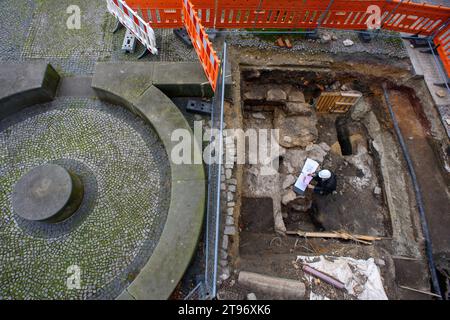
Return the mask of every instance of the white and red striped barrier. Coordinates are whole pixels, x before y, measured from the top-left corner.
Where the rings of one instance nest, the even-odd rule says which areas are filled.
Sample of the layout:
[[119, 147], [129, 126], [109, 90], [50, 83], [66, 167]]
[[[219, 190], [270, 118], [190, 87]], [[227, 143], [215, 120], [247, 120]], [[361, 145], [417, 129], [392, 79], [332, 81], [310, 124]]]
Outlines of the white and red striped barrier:
[[157, 54], [158, 52], [156, 45], [156, 40], [154, 32], [149, 23], [146, 22], [122, 0], [107, 0], [107, 5], [109, 12], [115, 16], [120, 22], [123, 25], [134, 34], [139, 41], [153, 54]]

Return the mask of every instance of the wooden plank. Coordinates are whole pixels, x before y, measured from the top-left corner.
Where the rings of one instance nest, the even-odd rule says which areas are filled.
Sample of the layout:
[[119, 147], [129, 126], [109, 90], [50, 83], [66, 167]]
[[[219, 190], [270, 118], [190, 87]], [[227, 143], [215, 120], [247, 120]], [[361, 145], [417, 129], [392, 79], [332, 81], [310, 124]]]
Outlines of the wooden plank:
[[405, 286], [399, 285], [400, 288], [408, 290], [419, 293], [435, 297], [442, 298], [440, 295], [433, 293], [417, 289], [412, 288]]
[[342, 107], [349, 106], [353, 106], [354, 104], [354, 102], [345, 102], [337, 101], [335, 104], [339, 106], [344, 106]]
[[362, 94], [358, 92], [343, 92], [322, 92], [320, 96], [316, 105], [318, 112], [325, 113], [344, 113], [348, 112], [351, 107], [353, 107], [362, 96]]
[[287, 231], [286, 234], [291, 235], [297, 235], [301, 237], [314, 238], [331, 238], [347, 240], [352, 240], [366, 244], [370, 245], [374, 241], [381, 240], [384, 238], [365, 235], [355, 235], [345, 232], [305, 232], [300, 230], [298, 231]]
[[358, 98], [362, 97], [362, 94], [358, 92], [347, 92], [343, 91], [345, 92], [341, 92], [341, 95], [344, 97], [349, 97]]

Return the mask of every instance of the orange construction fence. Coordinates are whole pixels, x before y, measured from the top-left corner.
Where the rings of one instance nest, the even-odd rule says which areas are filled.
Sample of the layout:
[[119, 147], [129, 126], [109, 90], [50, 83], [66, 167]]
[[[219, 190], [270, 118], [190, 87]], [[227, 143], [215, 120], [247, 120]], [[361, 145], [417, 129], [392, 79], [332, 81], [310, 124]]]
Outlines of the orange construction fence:
[[[382, 27], [390, 30], [427, 35], [431, 34], [450, 17], [450, 7], [414, 3], [409, 1], [393, 0], [264, 0], [191, 0], [201, 20], [204, 27], [213, 28], [315, 28], [319, 26], [342, 29], [356, 29], [363, 30], [367, 29], [367, 21], [370, 17], [368, 10], [369, 6], [375, 5], [381, 9]], [[174, 28], [183, 26], [182, 17], [182, 0], [126, 0], [128, 5], [142, 14], [143, 19], [150, 22], [153, 28]]]
[[208, 38], [206, 31], [202, 25], [199, 17], [190, 0], [182, 0], [183, 4], [182, 10], [184, 18], [184, 23], [195, 50], [200, 60], [206, 75], [214, 91], [216, 89], [218, 77], [220, 69], [220, 62], [215, 51], [214, 50], [212, 45]]
[[448, 25], [448, 26], [438, 33], [436, 37], [434, 38], [434, 42], [437, 47], [438, 52], [440, 57], [448, 76], [450, 77], [450, 25]]
[[[241, 28], [314, 29], [320, 27], [353, 30], [368, 30], [368, 23], [373, 21], [373, 8], [375, 7], [379, 16], [377, 23], [377, 28], [427, 36], [438, 34], [434, 39], [436, 45], [439, 45], [438, 51], [448, 75], [450, 76], [450, 59], [449, 28], [442, 29], [450, 19], [450, 7], [414, 3], [408, 0], [404, 1], [400, 0], [190, 0], [189, 3], [196, 13], [196, 17], [199, 18], [203, 27], [220, 29], [233, 28]], [[184, 26], [185, 7], [184, 0], [126, 0], [126, 3], [154, 28], [180, 28]]]

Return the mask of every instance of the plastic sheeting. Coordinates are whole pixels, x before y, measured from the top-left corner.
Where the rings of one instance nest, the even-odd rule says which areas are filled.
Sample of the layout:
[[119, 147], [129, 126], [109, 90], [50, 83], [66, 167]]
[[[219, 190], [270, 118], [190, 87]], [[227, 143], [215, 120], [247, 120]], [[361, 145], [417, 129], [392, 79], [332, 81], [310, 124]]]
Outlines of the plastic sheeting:
[[[354, 296], [360, 300], [388, 300], [384, 290], [379, 269], [375, 263], [373, 258], [366, 260], [358, 260], [348, 257], [316, 256], [298, 256], [297, 261], [323, 272], [337, 279], [345, 284], [345, 288], [349, 294]], [[318, 294], [311, 291], [310, 300], [318, 300]], [[304, 275], [311, 285], [313, 277], [309, 275]]]

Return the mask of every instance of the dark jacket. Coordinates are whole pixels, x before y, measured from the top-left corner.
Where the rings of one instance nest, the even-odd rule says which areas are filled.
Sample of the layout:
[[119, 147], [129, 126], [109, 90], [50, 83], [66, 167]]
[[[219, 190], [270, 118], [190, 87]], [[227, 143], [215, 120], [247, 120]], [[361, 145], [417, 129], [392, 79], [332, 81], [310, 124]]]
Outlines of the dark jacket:
[[321, 195], [326, 195], [330, 194], [337, 189], [337, 179], [335, 174], [331, 172], [331, 176], [328, 180], [327, 178], [326, 180], [321, 178], [317, 175], [315, 175], [313, 179], [318, 182], [314, 189], [314, 192]]

